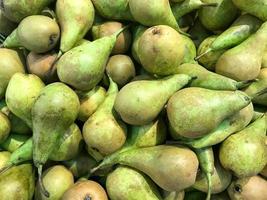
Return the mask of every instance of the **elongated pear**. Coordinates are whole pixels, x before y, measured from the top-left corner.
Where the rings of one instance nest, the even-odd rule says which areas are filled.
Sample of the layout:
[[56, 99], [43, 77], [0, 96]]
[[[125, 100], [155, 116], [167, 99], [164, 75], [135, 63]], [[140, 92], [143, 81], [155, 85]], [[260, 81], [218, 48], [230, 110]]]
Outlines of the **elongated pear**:
[[130, 11], [129, 4], [129, 0], [117, 0], [113, 2], [109, 0], [92, 0], [93, 3], [96, 9], [101, 16], [108, 19], [119, 20], [121, 20], [134, 21], [133, 17]]
[[116, 39], [118, 35], [123, 29], [118, 32], [113, 34], [114, 35], [104, 37], [94, 41], [74, 48], [69, 51], [62, 56], [56, 64], [58, 77], [61, 81], [70, 85], [79, 90], [83, 90], [88, 91], [95, 87], [101, 80], [103, 76], [105, 69], [106, 64], [114, 46], [116, 42]]
[[124, 121], [129, 124], [134, 125], [144, 125], [149, 123], [153, 121], [158, 115], [161, 111], [168, 100], [174, 93], [186, 85], [191, 80], [191, 76], [180, 74], [167, 77], [163, 79], [155, 80], [145, 80], [130, 82], [120, 90], [116, 99], [114, 107]]
[[117, 120], [114, 114], [113, 108], [116, 97], [118, 93], [118, 87], [116, 83], [110, 78], [110, 84], [109, 89], [107, 92], [107, 96], [103, 102], [98, 108], [94, 114], [86, 121], [83, 127], [83, 136], [88, 148], [91, 151], [95, 151], [99, 153], [104, 156], [108, 155], [116, 151], [122, 147], [125, 142], [127, 134], [127, 129], [126, 125], [122, 122]]
[[0, 111], [0, 144], [4, 142], [7, 138], [8, 137], [11, 130], [11, 125], [10, 121], [6, 115]]
[[247, 127], [239, 132], [229, 137], [221, 144], [219, 154], [220, 161], [223, 167], [228, 170], [232, 171], [234, 175], [240, 178], [251, 176], [253, 176], [261, 172], [261, 170], [265, 167], [267, 160], [267, 151], [265, 142], [266, 128], [266, 119], [265, 115], [252, 123]]
[[[218, 60], [216, 64], [216, 73], [221, 74], [236, 80], [251, 80], [256, 79], [260, 72], [262, 59], [266, 45], [267, 37], [267, 24], [265, 21], [256, 33], [251, 36], [239, 45], [233, 48], [226, 51]], [[253, 55], [253, 60], [252, 58]]]
[[162, 199], [158, 190], [155, 184], [144, 174], [140, 172], [129, 167], [123, 166], [119, 166], [119, 167], [109, 174], [107, 178], [106, 185], [107, 190], [108, 194], [111, 199], [112, 200], [136, 200], [140, 199], [151, 200], [162, 200]]
[[189, 64], [184, 64], [179, 66], [176, 71], [177, 73], [182, 74], [186, 74], [192, 77], [197, 77], [197, 78], [191, 81], [190, 84], [191, 87], [199, 87], [208, 89], [219, 90], [230, 90], [234, 91], [246, 86], [249, 85], [249, 82], [238, 82], [234, 80], [215, 73], [209, 71], [200, 65], [196, 64], [191, 64], [187, 63]]
[[39, 96], [41, 92], [41, 91], [45, 86], [41, 79], [38, 76], [31, 74], [16, 73], [16, 74], [12, 76], [8, 85], [6, 92], [6, 102], [8, 107], [11, 111], [13, 113], [24, 121], [30, 127], [32, 127], [32, 119], [31, 110], [35, 102]]
[[[39, 181], [41, 183], [42, 166], [44, 165], [55, 148], [57, 148], [59, 143], [60, 139], [77, 117], [80, 105], [78, 97], [74, 91], [63, 83], [52, 83], [54, 84], [47, 85], [41, 92], [32, 109], [33, 136], [33, 158], [35, 166], [38, 168]], [[45, 196], [49, 196], [47, 192]], [[43, 193], [45, 189], [43, 187]]]
[[61, 36], [60, 51], [62, 52], [66, 52], [73, 48], [76, 43], [84, 37], [87, 32], [91, 27], [93, 23], [95, 14], [94, 8], [92, 3], [91, 0], [79, 0], [75, 1], [71, 0], [57, 0], [56, 7], [56, 13], [61, 29]]
[[212, 90], [201, 88], [192, 87], [184, 89], [177, 92], [172, 96], [168, 102], [167, 107], [167, 112], [170, 125], [171, 129], [174, 131], [173, 135], [179, 135], [188, 138], [196, 138], [201, 137], [207, 134], [213, 130], [221, 124], [223, 120], [229, 117], [248, 105], [251, 101], [251, 98], [243, 92], [239, 91], [222, 91]]
[[54, 2], [54, 0], [19, 0], [21, 1], [13, 0], [6, 0], [1, 2], [1, 8], [3, 11], [5, 16], [12, 21], [17, 22], [17, 23], [21, 21], [24, 18], [28, 16], [33, 15], [40, 14], [42, 10], [52, 2]]

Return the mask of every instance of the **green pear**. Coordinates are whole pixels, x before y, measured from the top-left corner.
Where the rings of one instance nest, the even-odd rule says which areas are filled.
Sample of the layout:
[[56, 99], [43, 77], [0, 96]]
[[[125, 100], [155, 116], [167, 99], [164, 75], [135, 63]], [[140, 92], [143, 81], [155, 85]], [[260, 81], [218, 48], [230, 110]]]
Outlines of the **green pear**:
[[233, 181], [227, 190], [231, 200], [243, 200], [241, 199], [250, 200], [265, 200], [267, 195], [267, 189], [266, 191], [267, 185], [267, 181], [261, 177], [259, 176], [253, 176], [251, 177], [244, 178], [238, 179]]
[[1, 8], [3, 11], [5, 16], [12, 21], [17, 22], [17, 23], [21, 21], [24, 18], [28, 16], [33, 15], [40, 14], [42, 10], [52, 2], [54, 2], [54, 0], [19, 0], [21, 1], [13, 0], [6, 0], [1, 2]]
[[8, 137], [11, 130], [11, 124], [9, 119], [5, 114], [0, 111], [0, 144], [4, 142]]
[[136, 62], [141, 63], [140, 59], [138, 55], [138, 47], [140, 39], [142, 35], [145, 31], [147, 28], [147, 27], [140, 25], [136, 25], [135, 27], [134, 25], [133, 32], [133, 40], [132, 44], [131, 53]]
[[199, 10], [199, 18], [202, 24], [209, 30], [214, 31], [223, 30], [229, 26], [233, 21], [236, 17], [238, 10], [235, 6], [231, 0], [202, 0], [203, 3], [217, 3], [217, 6], [213, 7], [209, 6], [210, 7], [204, 7]]
[[195, 63], [197, 62], [193, 59], [196, 57], [197, 51], [194, 43], [193, 40], [188, 37], [184, 35], [181, 35], [184, 40], [184, 47], [185, 53], [182, 63]]
[[194, 152], [187, 148], [181, 146], [177, 146], [159, 145], [160, 146], [137, 148], [122, 152], [117, 157], [104, 160], [98, 167], [97, 167], [90, 171], [93, 172], [104, 167], [105, 167], [119, 163], [120, 164], [129, 166], [134, 168], [144, 173], [150, 177], [155, 183], [163, 189], [167, 191], [179, 191], [189, 187], [193, 185], [195, 181], [198, 167], [198, 161], [197, 157]]
[[0, 8], [0, 34], [2, 34], [6, 36], [8, 36], [16, 27], [16, 23], [14, 23], [11, 21], [6, 17], [5, 17], [4, 13]]
[[[264, 52], [266, 44], [267, 38], [267, 23], [263, 23], [256, 33], [251, 36], [239, 45], [238, 45], [233, 48], [226, 51], [218, 60], [216, 64], [216, 73], [221, 74], [236, 80], [251, 80], [255, 79], [259, 75], [261, 66], [262, 59]], [[252, 58], [253, 55], [253, 60]]]
[[190, 84], [191, 87], [198, 87], [215, 90], [230, 90], [234, 91], [249, 85], [248, 83], [244, 82], [238, 82], [234, 80], [215, 73], [209, 71], [200, 65], [196, 64], [191, 64], [187, 63], [187, 64], [180, 65], [177, 69], [176, 72], [180, 74], [186, 74], [192, 77], [197, 77], [197, 78], [191, 81]]
[[74, 178], [72, 174], [68, 169], [61, 165], [56, 165], [52, 167], [47, 169], [44, 173], [42, 177], [42, 181], [44, 185], [47, 189], [50, 195], [49, 197], [44, 196], [41, 191], [41, 187], [38, 183], [36, 186], [35, 195], [35, 199], [38, 200], [60, 200], [64, 193], [66, 191], [72, 186], [74, 185]]
[[138, 200], [142, 199], [149, 200], [162, 200], [162, 199], [156, 186], [146, 175], [136, 170], [129, 167], [123, 166], [119, 166], [112, 172], [108, 175], [106, 182], [106, 186], [108, 194], [111, 200]]
[[[110, 22], [106, 22], [94, 25], [92, 28], [92, 35], [94, 40], [107, 36], [109, 36], [118, 31], [124, 26], [122, 23], [114, 21], [108, 21]], [[128, 29], [123, 32], [118, 35], [120, 36], [118, 36], [114, 47], [111, 54], [125, 54], [128, 50], [131, 44], [132, 36], [131, 37], [131, 33]]]
[[191, 79], [188, 75], [179, 74], [156, 80], [143, 80], [131, 82], [126, 85], [120, 90], [116, 99], [114, 107], [124, 121], [129, 124], [134, 125], [144, 125], [149, 123], [156, 119], [159, 114], [170, 97], [177, 91], [183, 87], [188, 84]]
[[139, 40], [138, 44], [137, 55], [144, 69], [150, 73], [159, 75], [164, 76], [174, 74], [176, 68], [182, 63], [187, 52], [185, 48], [186, 46], [186, 41], [184, 37], [171, 27], [164, 25], [158, 25], [160, 26], [155, 26], [147, 29], [142, 35]]
[[198, 138], [203, 136], [207, 134], [219, 126], [222, 121], [227, 118], [234, 114], [251, 103], [251, 98], [243, 92], [239, 91], [222, 91], [212, 90], [201, 88], [191, 87], [189, 88], [183, 89], [175, 93], [169, 100], [167, 106], [167, 112], [170, 125], [174, 132], [172, 133], [174, 136], [178, 135], [188, 138]]
[[59, 60], [56, 65], [57, 69], [57, 73], [61, 81], [70, 85], [79, 90], [83, 90], [88, 91], [95, 87], [102, 79], [109, 56], [116, 42], [117, 35], [125, 29], [121, 29], [119, 32], [112, 34], [114, 35], [104, 37], [87, 44], [82, 45], [74, 48], [69, 51], [62, 56]]
[[22, 146], [29, 138], [30, 137], [26, 135], [22, 135], [11, 133], [7, 139], [0, 145], [3, 149], [8, 151], [12, 153], [13, 152]]
[[13, 113], [20, 118], [30, 127], [32, 127], [32, 118], [31, 111], [34, 104], [41, 92], [41, 91], [45, 86], [41, 79], [38, 76], [31, 74], [16, 73], [16, 74], [12, 76], [8, 85], [6, 92], [6, 103], [8, 107], [11, 111]]
[[1, 170], [6, 167], [6, 166], [11, 155], [11, 153], [7, 151], [1, 151], [0, 154], [0, 170]]
[[94, 8], [92, 3], [91, 0], [79, 0], [75, 1], [69, 0], [57, 0], [56, 5], [56, 12], [57, 18], [61, 28], [61, 36], [60, 51], [64, 53], [68, 51], [74, 47], [75, 43], [82, 39], [91, 27], [93, 23], [95, 14]]
[[[32, 109], [33, 139], [33, 158], [35, 166], [38, 168], [39, 182], [41, 181], [42, 168], [55, 148], [57, 148], [60, 141], [60, 139], [77, 117], [80, 105], [78, 97], [74, 91], [63, 83], [53, 83], [46, 86], [41, 92], [38, 98], [35, 102]], [[41, 191], [45, 192], [45, 188], [41, 187], [44, 189]], [[42, 182], [38, 184], [42, 186]]]
[[2, 46], [9, 48], [16, 47], [24, 47], [29, 50], [38, 53], [43, 53], [48, 51], [54, 48], [59, 40], [60, 32], [59, 26], [55, 20], [49, 17], [41, 15], [33, 15], [25, 18], [21, 21], [17, 28], [12, 32], [10, 36], [7, 37]]
[[110, 57], [108, 62], [106, 66], [106, 72], [112, 79], [115, 82], [121, 87], [125, 85], [129, 82], [135, 77], [136, 73], [135, 67], [133, 62], [129, 56], [125, 55], [115, 55], [111, 57]]
[[164, 196], [164, 200], [184, 200], [185, 192], [183, 191], [175, 192], [177, 191], [170, 192], [164, 191], [164, 195], [162, 196]]
[[84, 124], [82, 134], [90, 152], [95, 151], [99, 153], [104, 156], [108, 155], [116, 151], [122, 147], [125, 142], [127, 133], [127, 129], [126, 125], [122, 122], [117, 120], [115, 115], [114, 117], [114, 112], [113, 108], [116, 97], [118, 93], [118, 87], [116, 83], [110, 78], [110, 85], [105, 99], [102, 104], [98, 107], [96, 111]]
[[266, 120], [264, 116], [251, 123], [249, 126], [242, 130], [229, 137], [221, 144], [219, 154], [220, 161], [223, 167], [228, 170], [232, 171], [234, 175], [240, 178], [251, 176], [253, 176], [261, 172], [261, 170], [265, 167], [267, 160], [267, 151], [265, 142], [266, 128]]
[[264, 21], [266, 21], [267, 19], [266, 8], [267, 10], [267, 5], [265, 0], [232, 0], [235, 6], [241, 10], [245, 12], [253, 15]]
[[101, 16], [108, 19], [119, 20], [121, 20], [134, 21], [133, 17], [130, 11], [129, 4], [129, 0], [117, 0], [113, 2], [109, 0], [92, 0], [93, 3], [96, 9]]
[[4, 97], [6, 90], [8, 84], [11, 78], [15, 73], [19, 72], [24, 73], [25, 71], [24, 67], [23, 62], [20, 58], [19, 53], [14, 50], [4, 48], [0, 48], [0, 53], [1, 57], [0, 62], [0, 99], [2, 99]]

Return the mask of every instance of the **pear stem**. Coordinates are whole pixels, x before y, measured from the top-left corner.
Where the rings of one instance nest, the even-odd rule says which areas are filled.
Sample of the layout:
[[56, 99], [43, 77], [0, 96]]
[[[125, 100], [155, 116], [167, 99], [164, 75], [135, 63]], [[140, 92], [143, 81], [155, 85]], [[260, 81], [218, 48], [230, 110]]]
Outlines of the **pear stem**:
[[206, 198], [206, 200], [210, 200], [211, 196], [211, 191], [212, 187], [211, 189], [212, 184], [211, 177], [211, 173], [207, 173], [206, 175], [208, 186], [208, 190]]
[[56, 20], [56, 15], [54, 11], [49, 9], [47, 6], [43, 11], [42, 9], [42, 14], [46, 16], [50, 17], [54, 20]]
[[49, 198], [50, 195], [48, 191], [46, 190], [42, 180], [42, 171], [43, 165], [39, 165], [38, 168], [38, 182], [40, 186], [41, 191], [42, 195], [43, 193], [45, 197]]
[[14, 166], [14, 164], [10, 164], [0, 170], [0, 176], [2, 174]]
[[205, 52], [196, 57], [195, 58], [196, 62], [197, 61], [202, 57], [213, 50], [211, 48], [210, 49], [209, 47]]
[[117, 38], [120, 34], [131, 26], [131, 24], [130, 24], [126, 26], [125, 26], [116, 32], [115, 31], [115, 35]]

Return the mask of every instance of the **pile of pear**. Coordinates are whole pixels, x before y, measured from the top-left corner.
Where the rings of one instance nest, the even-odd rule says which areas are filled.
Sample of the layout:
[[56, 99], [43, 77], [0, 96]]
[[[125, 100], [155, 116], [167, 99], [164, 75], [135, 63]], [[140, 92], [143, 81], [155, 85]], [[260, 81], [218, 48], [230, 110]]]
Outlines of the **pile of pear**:
[[0, 5], [0, 200], [222, 200], [267, 200], [267, 92], [267, 0], [59, 0], [1, 0]]

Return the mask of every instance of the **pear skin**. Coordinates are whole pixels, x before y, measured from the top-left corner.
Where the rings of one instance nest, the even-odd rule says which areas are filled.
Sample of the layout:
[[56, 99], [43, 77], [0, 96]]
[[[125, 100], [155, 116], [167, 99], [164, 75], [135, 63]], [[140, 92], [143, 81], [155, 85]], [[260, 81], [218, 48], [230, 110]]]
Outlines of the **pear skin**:
[[11, 155], [11, 153], [7, 151], [1, 151], [0, 154], [0, 170], [1, 170], [6, 166]]
[[3, 12], [0, 8], [0, 33], [6, 36], [8, 36], [16, 27], [16, 23], [15, 23], [11, 21], [6, 17], [5, 17]]
[[4, 142], [7, 138], [8, 137], [11, 130], [11, 125], [10, 121], [6, 115], [0, 111], [0, 144]]
[[30, 137], [26, 135], [22, 135], [11, 133], [6, 140], [2, 143], [0, 145], [3, 149], [8, 151], [12, 153], [13, 152], [20, 148], [29, 138]]

